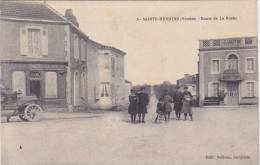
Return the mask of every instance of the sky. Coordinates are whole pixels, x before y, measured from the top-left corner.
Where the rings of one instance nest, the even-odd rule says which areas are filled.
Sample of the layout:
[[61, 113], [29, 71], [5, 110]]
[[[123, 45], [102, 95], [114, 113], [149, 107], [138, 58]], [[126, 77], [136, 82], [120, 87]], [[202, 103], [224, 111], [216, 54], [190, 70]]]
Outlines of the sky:
[[[47, 1], [47, 4], [64, 15], [66, 9], [73, 9], [74, 14], [78, 19], [80, 29], [86, 33], [91, 39], [106, 45], [113, 46], [127, 53], [125, 57], [125, 79], [131, 81], [134, 85], [141, 84], [158, 84], [164, 81], [169, 81], [175, 84], [177, 79], [182, 78], [184, 74], [196, 74], [198, 71], [197, 65], [198, 59], [198, 41], [202, 39], [225, 38], [232, 37], [257, 36], [256, 1], [249, 1], [160, 1], [114, 1], [110, 2], [104, 1]], [[197, 19], [196, 21], [137, 21], [137, 18], [141, 19], [149, 17], [193, 17]], [[227, 20], [203, 21], [199, 19], [202, 17], [227, 17], [237, 17], [237, 20]]]

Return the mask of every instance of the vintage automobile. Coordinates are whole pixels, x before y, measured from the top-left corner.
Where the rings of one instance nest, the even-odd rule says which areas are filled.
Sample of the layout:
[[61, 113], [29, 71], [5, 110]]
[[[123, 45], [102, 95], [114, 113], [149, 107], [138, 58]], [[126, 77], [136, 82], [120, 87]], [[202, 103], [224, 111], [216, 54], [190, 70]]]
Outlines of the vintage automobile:
[[22, 96], [22, 95], [21, 91], [17, 91], [13, 92], [12, 90], [5, 88], [1, 88], [1, 116], [3, 116], [7, 117], [7, 122], [9, 122], [10, 118], [13, 116], [19, 116], [20, 119], [24, 121], [38, 121], [40, 118], [42, 111], [43, 113], [43, 108], [41, 102], [41, 100], [35, 96]]

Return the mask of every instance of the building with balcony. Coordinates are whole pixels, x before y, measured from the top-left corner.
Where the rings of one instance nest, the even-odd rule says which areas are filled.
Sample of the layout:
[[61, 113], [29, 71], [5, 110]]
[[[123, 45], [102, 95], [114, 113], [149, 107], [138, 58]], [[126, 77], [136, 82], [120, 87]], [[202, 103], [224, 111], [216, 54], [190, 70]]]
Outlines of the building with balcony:
[[199, 95], [200, 105], [204, 105], [212, 101], [216, 104], [234, 105], [245, 104], [257, 104], [258, 92], [258, 68], [257, 41], [257, 37], [242, 37], [238, 38], [212, 39], [199, 41], [199, 79], [200, 77], [199, 85], [199, 89], [200, 97]]

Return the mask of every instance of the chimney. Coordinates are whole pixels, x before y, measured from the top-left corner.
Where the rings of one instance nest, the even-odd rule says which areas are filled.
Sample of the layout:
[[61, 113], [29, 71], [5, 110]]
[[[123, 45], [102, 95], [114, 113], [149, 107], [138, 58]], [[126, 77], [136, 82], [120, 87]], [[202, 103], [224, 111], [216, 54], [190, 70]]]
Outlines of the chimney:
[[77, 19], [73, 14], [73, 10], [71, 9], [66, 9], [65, 13], [65, 17], [76, 26], [79, 27], [79, 25]]

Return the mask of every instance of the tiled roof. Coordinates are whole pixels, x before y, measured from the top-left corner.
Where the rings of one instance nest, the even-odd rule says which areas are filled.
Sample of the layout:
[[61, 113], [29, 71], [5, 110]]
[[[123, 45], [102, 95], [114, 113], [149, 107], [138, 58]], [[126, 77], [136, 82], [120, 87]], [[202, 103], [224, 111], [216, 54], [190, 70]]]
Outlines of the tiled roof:
[[[14, 18], [29, 19], [43, 20], [54, 21], [60, 21], [69, 23], [70, 25], [85, 37], [88, 38], [88, 36], [76, 26], [64, 17], [64, 16], [57, 12], [49, 6], [44, 4], [45, 3], [28, 2], [6, 1], [2, 1], [0, 0], [0, 17]], [[103, 45], [99, 43], [92, 40], [90, 40], [97, 48], [106, 50], [110, 50], [120, 54], [125, 55], [126, 53], [114, 47]]]
[[53, 11], [47, 7], [42, 3], [31, 3], [27, 2], [5, 1], [1, 1], [0, 4], [0, 16], [5, 17], [17, 18], [36, 19], [48, 20], [55, 21], [64, 21], [64, 19]]
[[96, 47], [99, 49], [108, 50], [110, 50], [120, 54], [125, 55], [126, 53], [121, 50], [114, 47], [101, 44], [95, 41], [89, 39], [88, 42], [90, 42]]

